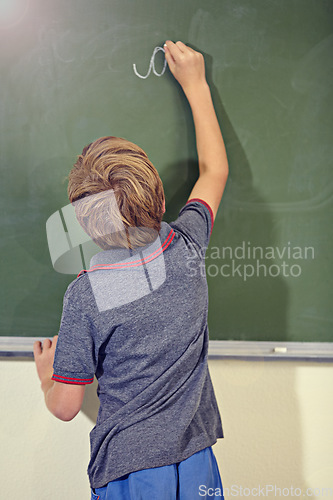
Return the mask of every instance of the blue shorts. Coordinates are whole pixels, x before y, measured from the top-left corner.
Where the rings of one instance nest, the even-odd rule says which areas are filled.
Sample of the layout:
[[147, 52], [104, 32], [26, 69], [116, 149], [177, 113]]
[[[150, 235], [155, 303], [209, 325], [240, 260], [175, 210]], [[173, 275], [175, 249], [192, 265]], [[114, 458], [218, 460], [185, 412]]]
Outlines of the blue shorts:
[[187, 459], [179, 463], [171, 465], [137, 471], [110, 482], [105, 487], [91, 490], [91, 500], [197, 500], [224, 499], [221, 480], [216, 459], [211, 447], [205, 449], [196, 453]]

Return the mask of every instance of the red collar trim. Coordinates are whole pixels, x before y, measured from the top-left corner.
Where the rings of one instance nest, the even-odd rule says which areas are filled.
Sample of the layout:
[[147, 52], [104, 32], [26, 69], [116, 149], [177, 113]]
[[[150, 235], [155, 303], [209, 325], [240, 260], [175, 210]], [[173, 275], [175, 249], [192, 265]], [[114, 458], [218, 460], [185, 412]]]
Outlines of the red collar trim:
[[143, 259], [141, 259], [124, 263], [119, 263], [108, 265], [95, 265], [91, 267], [91, 268], [87, 270], [83, 270], [79, 273], [77, 277], [79, 277], [83, 273], [91, 272], [96, 270], [103, 269], [124, 269], [133, 267], [137, 267], [141, 265], [145, 264], [153, 260], [163, 253], [173, 240], [175, 235], [175, 233], [172, 228], [166, 239], [162, 245], [154, 252]]

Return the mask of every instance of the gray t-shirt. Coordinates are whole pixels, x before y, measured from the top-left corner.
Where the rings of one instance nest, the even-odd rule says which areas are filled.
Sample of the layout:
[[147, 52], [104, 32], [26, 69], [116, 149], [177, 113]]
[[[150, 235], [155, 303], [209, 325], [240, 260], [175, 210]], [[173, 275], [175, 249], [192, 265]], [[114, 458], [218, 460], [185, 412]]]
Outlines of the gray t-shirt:
[[97, 376], [100, 407], [96, 424], [90, 435], [91, 455], [88, 471], [91, 488], [104, 487], [108, 482], [134, 471], [176, 463], [213, 444], [223, 436], [222, 425], [207, 365], [208, 335], [207, 317], [208, 311], [208, 295], [204, 258], [212, 228], [212, 211], [205, 202], [196, 199], [190, 201], [182, 208], [176, 221], [170, 223], [162, 222], [159, 236], [153, 243], [134, 252], [124, 249], [101, 251], [92, 258], [89, 269], [70, 284], [65, 293], [58, 341], [55, 355], [53, 380], [74, 384], [89, 384]]

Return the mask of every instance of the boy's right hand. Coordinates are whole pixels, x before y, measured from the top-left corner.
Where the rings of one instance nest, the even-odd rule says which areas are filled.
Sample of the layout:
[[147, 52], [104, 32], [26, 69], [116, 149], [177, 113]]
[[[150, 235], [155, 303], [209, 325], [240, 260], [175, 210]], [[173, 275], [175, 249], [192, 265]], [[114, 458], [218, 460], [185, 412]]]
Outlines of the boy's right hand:
[[183, 89], [184, 93], [189, 97], [189, 95], [196, 91], [201, 87], [207, 85], [205, 74], [205, 67], [203, 55], [200, 53], [195, 51], [180, 41], [174, 43], [169, 40], [164, 44], [165, 56], [171, 72]]

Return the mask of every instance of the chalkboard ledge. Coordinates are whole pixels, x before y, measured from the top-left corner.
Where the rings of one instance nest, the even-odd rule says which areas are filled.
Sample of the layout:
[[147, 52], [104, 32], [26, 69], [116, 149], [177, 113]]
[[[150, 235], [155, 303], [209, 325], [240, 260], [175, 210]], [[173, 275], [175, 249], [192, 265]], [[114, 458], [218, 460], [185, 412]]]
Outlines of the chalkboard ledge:
[[333, 362], [333, 343], [323, 342], [295, 342], [261, 341], [236, 341], [230, 340], [226, 341], [212, 340], [209, 343], [209, 357], [214, 358], [256, 360], [268, 360], [272, 361], [277, 360], [287, 360], [291, 361], [296, 360], [329, 362]]
[[[333, 362], [333, 343], [294, 342], [254, 341], [212, 340], [209, 343], [209, 349], [208, 353], [210, 360], [215, 358], [222, 359], [263, 360], [268, 360], [272, 361], [277, 360], [297, 360], [312, 361]], [[0, 357], [11, 358], [33, 358], [33, 344], [35, 340], [43, 341], [45, 338], [35, 337], [0, 337]]]

